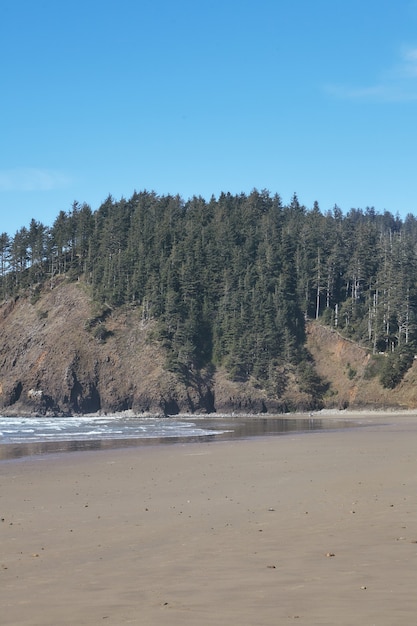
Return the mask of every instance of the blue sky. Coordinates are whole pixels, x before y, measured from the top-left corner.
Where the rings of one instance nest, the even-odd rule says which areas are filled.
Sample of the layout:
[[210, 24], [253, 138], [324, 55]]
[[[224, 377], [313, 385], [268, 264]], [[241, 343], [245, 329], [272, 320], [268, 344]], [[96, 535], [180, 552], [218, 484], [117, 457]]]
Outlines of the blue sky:
[[417, 0], [158, 0], [0, 0], [0, 232], [14, 233], [33, 218], [51, 226], [60, 210], [68, 211], [74, 201], [86, 202], [96, 210], [110, 193], [115, 199], [146, 189], [162, 194], [217, 196], [221, 191], [248, 192], [255, 187], [279, 194], [286, 203], [296, 191], [300, 201], [310, 209], [316, 199], [323, 212], [337, 205], [346, 213], [351, 207], [417, 215]]

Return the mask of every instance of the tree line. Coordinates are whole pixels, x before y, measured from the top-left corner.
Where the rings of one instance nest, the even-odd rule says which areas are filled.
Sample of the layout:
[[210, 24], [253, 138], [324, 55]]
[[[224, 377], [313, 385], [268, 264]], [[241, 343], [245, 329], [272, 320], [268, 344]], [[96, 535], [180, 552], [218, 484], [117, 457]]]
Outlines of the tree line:
[[224, 366], [234, 380], [255, 379], [278, 395], [285, 386], [286, 364], [296, 367], [310, 388], [317, 383], [305, 347], [305, 325], [307, 319], [317, 319], [365, 346], [375, 355], [387, 355], [380, 373], [383, 384], [394, 387], [409, 366], [417, 347], [417, 220], [411, 213], [403, 220], [389, 212], [378, 213], [372, 208], [352, 209], [344, 215], [337, 206], [323, 213], [316, 202], [310, 210], [302, 205], [295, 194], [287, 205], [283, 204], [279, 195], [254, 189], [250, 194], [222, 194], [209, 200], [197, 196], [185, 201], [181, 197], [145, 191], [134, 193], [130, 199], [114, 200], [110, 195], [95, 212], [88, 205], [75, 202], [67, 212], [61, 211], [50, 228], [35, 220], [11, 236], [0, 234], [0, 298], [7, 300], [29, 290], [33, 293], [48, 280], [51, 288], [58, 275], [86, 282], [96, 302], [111, 308], [126, 306], [139, 308], [143, 321], [155, 320], [154, 339], [160, 342], [167, 354], [167, 367], [181, 373], [208, 367]]

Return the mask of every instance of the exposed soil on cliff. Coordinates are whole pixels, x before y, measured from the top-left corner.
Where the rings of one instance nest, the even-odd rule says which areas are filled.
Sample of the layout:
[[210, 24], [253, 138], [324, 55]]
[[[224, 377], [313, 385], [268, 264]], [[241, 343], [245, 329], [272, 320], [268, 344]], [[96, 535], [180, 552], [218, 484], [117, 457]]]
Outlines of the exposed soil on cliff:
[[[314, 359], [315, 367], [318, 374], [330, 383], [329, 389], [324, 398], [324, 404], [326, 408], [357, 408], [372, 407], [377, 409], [386, 408], [397, 408], [412, 409], [417, 407], [417, 361], [415, 361], [404, 377], [403, 381], [394, 389], [387, 389], [382, 386], [378, 377], [372, 375], [372, 356], [370, 351], [343, 337], [336, 331], [311, 321], [307, 327], [307, 347]], [[379, 358], [385, 358], [382, 354]]]

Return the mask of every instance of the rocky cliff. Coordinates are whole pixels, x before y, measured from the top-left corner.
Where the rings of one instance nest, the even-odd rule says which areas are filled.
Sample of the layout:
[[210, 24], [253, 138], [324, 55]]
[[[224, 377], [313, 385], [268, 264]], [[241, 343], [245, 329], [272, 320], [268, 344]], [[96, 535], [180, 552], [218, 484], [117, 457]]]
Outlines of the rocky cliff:
[[[0, 410], [2, 414], [75, 414], [131, 410], [135, 413], [169, 414], [186, 413], [272, 413], [295, 409], [307, 410], [317, 406], [317, 399], [301, 392], [291, 371], [287, 372], [287, 390], [279, 397], [271, 397], [271, 393], [250, 382], [244, 383], [232, 382], [223, 371], [190, 372], [184, 377], [164, 369], [165, 357], [157, 342], [152, 340], [153, 321], [144, 321], [138, 308], [113, 310], [104, 307], [97, 311], [83, 282], [73, 283], [63, 279], [55, 282], [52, 288], [46, 285], [29, 295], [4, 303], [0, 307]], [[324, 399], [324, 406], [380, 405], [417, 407], [416, 373], [413, 367], [400, 389], [390, 392], [384, 391], [376, 381], [365, 381], [364, 373], [368, 357], [366, 352], [323, 327], [310, 325], [307, 344], [314, 357], [316, 370], [329, 382], [329, 390]]]

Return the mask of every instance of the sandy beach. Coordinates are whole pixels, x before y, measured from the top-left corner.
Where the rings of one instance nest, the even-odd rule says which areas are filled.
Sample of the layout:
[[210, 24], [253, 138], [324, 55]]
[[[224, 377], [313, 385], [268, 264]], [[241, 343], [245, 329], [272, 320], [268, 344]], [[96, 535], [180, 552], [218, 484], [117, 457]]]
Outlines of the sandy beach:
[[409, 626], [417, 621], [416, 573], [417, 569], [417, 416], [392, 414], [373, 418], [376, 423], [346, 431], [316, 432], [237, 441], [165, 445], [42, 456], [0, 462], [0, 589], [2, 626], [161, 625], [226, 625], [269, 626], [280, 624]]

